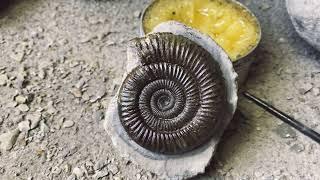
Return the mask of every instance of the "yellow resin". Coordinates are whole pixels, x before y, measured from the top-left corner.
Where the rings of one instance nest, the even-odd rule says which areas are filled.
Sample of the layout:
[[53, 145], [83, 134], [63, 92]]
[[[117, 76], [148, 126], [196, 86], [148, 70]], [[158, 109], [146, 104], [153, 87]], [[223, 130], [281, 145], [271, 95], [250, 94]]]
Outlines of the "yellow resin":
[[152, 6], [148, 8], [143, 21], [144, 30], [147, 33], [151, 32], [154, 27], [163, 22], [173, 20], [183, 23], [200, 31], [209, 35], [226, 51], [230, 58], [234, 61], [244, 56], [255, 47], [259, 39], [259, 32], [258, 25], [254, 17], [246, 10], [242, 7], [234, 4], [227, 0], [157, 0]]

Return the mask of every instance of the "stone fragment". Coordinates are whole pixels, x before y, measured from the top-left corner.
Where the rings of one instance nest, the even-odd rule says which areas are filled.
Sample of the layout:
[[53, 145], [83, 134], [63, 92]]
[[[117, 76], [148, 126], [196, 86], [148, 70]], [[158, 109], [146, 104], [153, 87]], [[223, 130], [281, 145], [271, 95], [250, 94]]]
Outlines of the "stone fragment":
[[260, 9], [265, 11], [266, 10], [270, 9], [272, 7], [267, 3], [262, 3], [260, 7]]
[[22, 104], [26, 103], [27, 99], [28, 98], [22, 95], [19, 95], [15, 97], [15, 101], [20, 104]]
[[21, 122], [18, 124], [18, 129], [22, 132], [26, 132], [30, 130], [30, 121], [26, 120]]
[[294, 130], [288, 125], [284, 123], [283, 123], [280, 125], [274, 130], [276, 133], [277, 134], [282, 138], [296, 138], [297, 135], [296, 134], [295, 130]]
[[105, 177], [109, 175], [109, 172], [106, 170], [102, 171], [97, 171], [93, 176], [94, 179], [99, 179]]
[[99, 90], [96, 94], [91, 97], [90, 102], [93, 103], [99, 100], [104, 96], [105, 96], [106, 92], [106, 90], [104, 89], [100, 89], [102, 90]]
[[70, 91], [73, 96], [77, 98], [80, 98], [82, 96], [82, 92], [77, 88], [72, 88]]
[[89, 161], [85, 163], [85, 167], [87, 174], [91, 175], [94, 174], [95, 170], [94, 172], [94, 164], [90, 161]]
[[305, 84], [301, 84], [299, 85], [299, 89], [298, 89], [300, 94], [304, 95], [305, 94], [309, 92], [313, 87], [314, 86], [310, 83], [303, 83]]
[[118, 173], [119, 171], [118, 167], [116, 166], [117, 165], [111, 164], [107, 166], [108, 170], [114, 175]]
[[67, 179], [68, 180], [77, 180], [77, 178], [75, 174], [71, 174]]
[[50, 132], [49, 131], [50, 129], [49, 128], [45, 122], [43, 121], [45, 120], [41, 120], [40, 123], [40, 131], [44, 133]]
[[137, 18], [139, 18], [141, 14], [141, 12], [139, 11], [135, 11], [134, 13], [134, 17]]
[[315, 96], [319, 96], [320, 94], [320, 88], [313, 88], [312, 90], [312, 94]]
[[95, 119], [96, 121], [100, 121], [104, 119], [104, 111], [100, 110], [96, 112], [95, 113]]
[[102, 32], [97, 35], [98, 40], [100, 40], [100, 41], [107, 37], [107, 36], [111, 34], [112, 33], [108, 31], [106, 32]]
[[52, 168], [51, 173], [57, 175], [58, 175], [62, 172], [61, 168], [60, 168], [57, 166], [56, 166]]
[[17, 75], [16, 83], [18, 87], [19, 88], [21, 89], [25, 87], [25, 79], [27, 75], [27, 72], [25, 70], [25, 66], [23, 65], [21, 66], [20, 66], [18, 70]]
[[69, 67], [74, 68], [72, 67], [76, 67], [80, 65], [79, 61], [74, 61], [76, 60], [72, 61], [71, 61], [69, 65]]
[[65, 128], [72, 128], [70, 127], [74, 126], [74, 121], [70, 120], [66, 120], [65, 122], [64, 120], [62, 127]]
[[16, 101], [11, 101], [13, 102], [9, 102], [7, 105], [7, 107], [12, 108], [16, 107], [18, 104]]
[[39, 78], [44, 79], [45, 79], [46, 75], [46, 73], [44, 69], [42, 68], [41, 67], [38, 74]]
[[297, 144], [299, 143], [295, 144], [294, 145], [290, 147], [290, 150], [294, 152], [299, 153], [305, 150], [305, 146], [302, 144]]
[[26, 116], [26, 120], [29, 120], [31, 122], [30, 127], [30, 129], [33, 129], [37, 127], [38, 126], [41, 119], [41, 113], [33, 113], [31, 114], [27, 114]]
[[66, 164], [63, 168], [64, 172], [69, 173], [70, 173], [71, 169], [71, 165], [70, 164]]
[[84, 92], [86, 93], [83, 93], [82, 98], [85, 102], [86, 101], [90, 100], [90, 95], [89, 97], [88, 93]]
[[141, 179], [141, 174], [139, 173], [137, 174], [136, 175], [136, 179], [139, 180]]
[[1, 135], [0, 136], [0, 149], [8, 151], [12, 149], [17, 139], [17, 138], [20, 133], [19, 129], [15, 129], [13, 130], [8, 132]]
[[25, 52], [12, 52], [10, 55], [11, 58], [19, 62], [22, 62], [24, 58], [25, 54]]
[[101, 160], [97, 162], [94, 167], [95, 170], [101, 170], [108, 164], [105, 160]]
[[75, 86], [77, 89], [81, 89], [85, 84], [87, 82], [83, 79], [80, 79], [76, 84]]
[[54, 106], [53, 103], [53, 101], [49, 101], [47, 105], [47, 112], [50, 114], [55, 114], [57, 111]]
[[113, 180], [123, 180], [123, 178], [118, 176], [113, 176]]
[[0, 86], [5, 86], [7, 84], [8, 80], [8, 76], [5, 74], [1, 74], [0, 77]]
[[0, 167], [0, 175], [4, 174], [6, 172], [4, 167]]
[[72, 172], [75, 176], [79, 179], [84, 176], [85, 172], [80, 168], [79, 167], [75, 167]]
[[17, 108], [22, 112], [26, 112], [30, 110], [29, 109], [28, 105], [24, 104], [20, 104], [20, 106], [19, 104]]

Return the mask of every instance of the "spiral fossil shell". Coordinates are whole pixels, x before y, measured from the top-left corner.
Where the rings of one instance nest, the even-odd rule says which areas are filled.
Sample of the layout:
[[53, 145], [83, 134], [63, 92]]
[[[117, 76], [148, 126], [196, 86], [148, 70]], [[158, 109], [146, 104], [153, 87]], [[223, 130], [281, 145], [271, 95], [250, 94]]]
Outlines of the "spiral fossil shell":
[[143, 38], [138, 38], [131, 41], [132, 46], [136, 48], [141, 65], [133, 69], [126, 77], [119, 91], [118, 103], [119, 115], [121, 123], [128, 135], [139, 145], [151, 151], [166, 154], [176, 154], [186, 152], [194, 149], [206, 143], [212, 136], [215, 130], [224, 117], [226, 103], [226, 86], [219, 66], [208, 52], [200, 46], [188, 39], [182, 36], [177, 36], [170, 33], [158, 33], [148, 35]]

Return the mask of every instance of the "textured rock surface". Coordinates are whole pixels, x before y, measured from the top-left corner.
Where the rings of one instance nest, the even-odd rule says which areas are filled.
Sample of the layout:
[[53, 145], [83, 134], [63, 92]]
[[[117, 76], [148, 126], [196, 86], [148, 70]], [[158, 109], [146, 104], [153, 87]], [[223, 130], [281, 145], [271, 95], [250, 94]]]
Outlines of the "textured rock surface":
[[293, 24], [296, 30], [302, 38], [303, 38], [317, 49], [320, 51], [320, 9], [319, 11], [320, 5], [320, 1], [318, 0], [286, 0], [287, 8], [287, 9], [289, 13]]
[[[12, 150], [0, 154], [0, 179], [66, 179], [74, 177], [71, 172], [78, 166], [81, 170], [86, 170], [84, 178], [89, 178], [107, 175], [101, 179], [160, 179], [153, 174], [132, 163], [126, 158], [121, 158], [112, 146], [111, 140], [102, 126], [102, 121], [97, 121], [96, 113], [105, 110], [111, 99], [116, 93], [120, 83], [126, 61], [126, 50], [127, 40], [136, 37], [138, 33], [139, 20], [135, 12], [142, 10], [148, 0], [35, 0], [15, 0], [10, 8], [0, 13], [0, 74], [6, 75], [6, 85], [0, 85], [0, 135], [15, 129], [24, 119], [31, 122], [28, 139], [21, 132]], [[313, 93], [320, 87], [320, 54], [300, 37], [296, 33], [288, 15], [284, 0], [241, 0], [253, 10], [261, 22], [263, 34], [261, 44], [252, 56], [258, 60], [251, 70], [250, 77], [246, 86], [251, 93], [266, 99], [277, 107], [291, 114], [316, 130], [320, 132], [319, 111], [320, 96]], [[243, 115], [239, 115], [224, 136], [218, 147], [216, 155], [203, 175], [194, 179], [211, 179], [221, 177], [227, 179], [320, 179], [319, 164], [320, 150], [319, 145], [297, 132], [295, 135], [289, 134], [289, 138], [283, 138], [277, 131], [283, 127], [279, 121], [241, 97], [239, 107]], [[19, 95], [30, 96], [28, 112], [20, 112], [14, 98]], [[300, 88], [307, 83], [313, 83], [313, 89], [305, 94], [300, 94]], [[40, 121], [45, 120], [50, 130], [47, 134], [40, 133]], [[74, 127], [69, 128], [60, 128], [66, 120], [75, 121]], [[75, 88], [80, 88], [82, 97], [75, 97], [69, 91]], [[106, 167], [111, 164], [118, 167], [118, 171], [115, 175]], [[305, 147], [303, 151], [298, 152], [291, 150], [298, 146]], [[94, 176], [90, 168], [92, 163], [100, 169], [94, 169]], [[20, 53], [14, 58], [13, 52]], [[106, 95], [97, 99], [105, 91]], [[25, 54], [20, 62], [21, 54]]]

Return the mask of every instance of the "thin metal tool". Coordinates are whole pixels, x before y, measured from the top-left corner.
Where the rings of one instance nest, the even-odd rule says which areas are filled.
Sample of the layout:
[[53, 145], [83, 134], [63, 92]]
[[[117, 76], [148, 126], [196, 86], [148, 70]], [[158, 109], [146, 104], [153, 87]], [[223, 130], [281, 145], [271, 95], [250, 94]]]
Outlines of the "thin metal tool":
[[294, 128], [302, 133], [315, 141], [320, 144], [320, 134], [298, 121], [281, 111], [262, 100], [247, 92], [245, 92], [243, 93], [245, 97], [252, 101], [259, 106], [284, 122], [288, 124]]

